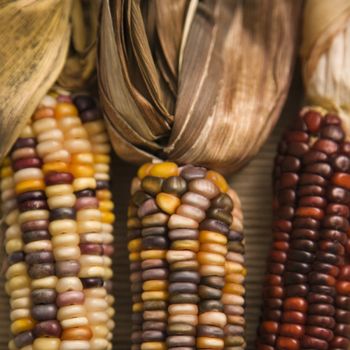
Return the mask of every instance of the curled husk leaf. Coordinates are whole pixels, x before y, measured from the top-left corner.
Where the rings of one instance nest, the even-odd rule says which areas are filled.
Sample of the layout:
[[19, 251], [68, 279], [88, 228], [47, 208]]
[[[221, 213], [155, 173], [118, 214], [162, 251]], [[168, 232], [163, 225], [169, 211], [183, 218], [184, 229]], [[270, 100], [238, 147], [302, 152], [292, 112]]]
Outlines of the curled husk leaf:
[[17, 1], [8, 1], [0, 3], [0, 55], [1, 59], [0, 74], [0, 162], [9, 150], [40, 101], [56, 80], [64, 64], [69, 44], [70, 28], [69, 19], [71, 0], [19, 0]]
[[145, 2], [134, 0], [103, 1], [98, 60], [99, 92], [114, 149], [123, 158], [131, 162], [140, 163], [156, 158], [168, 159], [182, 163], [192, 163], [227, 171], [239, 168], [258, 152], [276, 122], [286, 97], [291, 77], [297, 39], [301, 1], [280, 0], [276, 1], [263, 0], [245, 1], [221, 0], [215, 1], [157, 0]]
[[347, 0], [307, 0], [304, 13], [302, 46], [303, 70], [304, 82], [308, 99], [313, 103], [326, 109], [326, 110], [336, 112], [342, 119], [342, 123], [348, 134], [350, 133], [350, 2]]
[[87, 89], [96, 83], [96, 43], [101, 0], [90, 1], [82, 0], [75, 0], [72, 4], [71, 20], [72, 28], [70, 47], [65, 65], [58, 79], [58, 84], [63, 87], [71, 91], [78, 90]]

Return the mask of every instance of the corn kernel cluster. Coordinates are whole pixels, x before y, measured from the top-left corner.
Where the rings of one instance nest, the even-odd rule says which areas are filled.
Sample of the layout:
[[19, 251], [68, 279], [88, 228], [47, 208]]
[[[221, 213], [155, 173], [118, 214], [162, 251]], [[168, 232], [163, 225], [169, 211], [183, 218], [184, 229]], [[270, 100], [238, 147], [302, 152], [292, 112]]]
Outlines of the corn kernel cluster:
[[268, 267], [263, 294], [263, 309], [257, 345], [257, 350], [297, 350], [301, 349], [328, 350], [348, 349], [350, 345], [350, 253], [349, 226], [350, 182], [350, 142], [346, 141], [340, 118], [333, 114], [327, 114], [317, 109], [307, 108], [298, 117], [294, 126], [286, 132], [280, 144], [275, 163], [274, 213], [275, 217], [273, 225], [274, 237], [273, 247], [269, 257]]
[[246, 272], [244, 265], [244, 245], [241, 207], [238, 197], [219, 173], [200, 167], [189, 166], [179, 167], [173, 162], [147, 163], [140, 167], [131, 187], [132, 196], [128, 216], [129, 257], [130, 262], [133, 309], [132, 350], [219, 349], [241, 349], [245, 348], [244, 333], [244, 279]]
[[34, 114], [30, 123], [25, 127], [1, 169], [1, 191], [2, 209], [4, 217], [7, 261], [6, 288], [11, 304], [11, 331], [14, 337], [9, 343], [9, 349], [42, 350], [106, 350], [112, 348], [111, 342], [114, 323], [113, 297], [111, 291], [114, 216], [109, 183], [110, 146], [103, 121], [93, 99], [85, 95], [78, 95], [73, 98], [65, 93], [46, 95]]

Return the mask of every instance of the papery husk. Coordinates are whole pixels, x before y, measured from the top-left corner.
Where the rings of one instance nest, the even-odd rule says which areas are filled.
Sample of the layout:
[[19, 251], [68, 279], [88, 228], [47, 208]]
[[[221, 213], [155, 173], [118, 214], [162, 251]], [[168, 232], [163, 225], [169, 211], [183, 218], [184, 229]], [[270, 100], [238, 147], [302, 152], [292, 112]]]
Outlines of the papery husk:
[[0, 56], [1, 60], [0, 69], [0, 162], [9, 150], [40, 101], [56, 80], [64, 64], [69, 44], [70, 29], [69, 18], [71, 6], [71, 0], [20, 0], [16, 1], [9, 1], [0, 3]]
[[264, 0], [244, 1], [222, 0], [215, 1], [157, 0], [142, 2], [134, 0], [103, 1], [98, 60], [99, 91], [113, 146], [120, 157], [131, 162], [140, 163], [157, 158], [168, 159], [181, 163], [192, 163], [227, 171], [236, 170], [251, 159], [259, 150], [275, 124], [285, 100], [291, 78], [297, 40], [301, 1], [281, 0]]
[[329, 111], [337, 113], [342, 119], [342, 124], [349, 136], [350, 134], [350, 1], [346, 0], [307, 0], [305, 7], [303, 23], [303, 30], [302, 49], [301, 53], [303, 60], [303, 75], [307, 96], [311, 103], [322, 107]]
[[56, 83], [72, 92], [76, 90], [86, 90], [92, 87], [96, 82], [96, 45], [100, 11], [101, 0], [88, 1], [84, 0], [74, 0], [72, 4], [71, 19], [72, 29], [70, 46], [67, 59], [64, 67]]

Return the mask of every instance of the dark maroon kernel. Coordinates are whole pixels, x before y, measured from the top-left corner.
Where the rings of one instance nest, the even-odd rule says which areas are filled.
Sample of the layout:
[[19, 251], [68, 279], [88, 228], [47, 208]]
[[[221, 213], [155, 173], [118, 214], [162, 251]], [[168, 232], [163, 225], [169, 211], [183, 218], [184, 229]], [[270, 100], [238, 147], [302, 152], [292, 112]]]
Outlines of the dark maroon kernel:
[[290, 221], [286, 220], [275, 220], [273, 223], [273, 230], [276, 231], [291, 232], [292, 228], [292, 223]]
[[343, 310], [339, 309], [337, 309], [335, 315], [335, 320], [340, 323], [348, 323], [350, 319], [350, 311]]
[[307, 206], [311, 207], [324, 208], [327, 204], [326, 200], [322, 197], [318, 196], [303, 196], [305, 197], [301, 197], [299, 201], [299, 206]]
[[295, 272], [292, 272], [286, 271], [284, 275], [284, 282], [286, 286], [293, 284], [301, 284], [307, 282], [307, 276], [303, 274]]
[[283, 137], [286, 142], [287, 140], [287, 143], [296, 142], [306, 142], [309, 140], [309, 136], [307, 133], [300, 131], [286, 131], [284, 137]]
[[296, 284], [292, 285], [289, 285], [285, 287], [285, 296], [288, 297], [294, 297], [296, 296], [305, 298], [307, 295], [309, 291], [309, 288], [307, 284]]
[[340, 187], [332, 187], [328, 189], [327, 190], [327, 197], [330, 202], [338, 203], [343, 204], [349, 204], [350, 202], [350, 195], [349, 191]]
[[36, 338], [39, 337], [54, 337], [59, 338], [61, 337], [62, 329], [59, 322], [55, 320], [50, 320], [48, 321], [44, 321], [36, 324], [33, 330], [34, 335]]
[[[158, 235], [156, 236], [161, 236], [166, 234], [167, 233], [167, 229], [164, 227], [149, 227], [147, 228], [143, 228], [141, 231], [141, 233], [142, 237], [151, 236]], [[192, 230], [196, 232], [198, 231], [194, 230]]]
[[103, 249], [101, 244], [85, 243], [80, 243], [79, 246], [82, 254], [95, 255], [102, 255], [103, 253]]
[[348, 141], [343, 142], [340, 146], [340, 153], [350, 156], [350, 142]]
[[311, 292], [311, 293], [308, 294], [307, 299], [308, 303], [311, 304], [333, 304], [334, 300], [334, 299], [332, 296], [328, 295]]
[[48, 210], [48, 206], [46, 200], [27, 200], [29, 201], [24, 201], [19, 203], [18, 207], [21, 213], [22, 212], [23, 212], [31, 210]]
[[199, 230], [206, 230], [210, 231], [219, 232], [227, 235], [229, 232], [229, 226], [222, 222], [218, 220], [210, 219], [205, 219], [205, 220], [201, 222], [199, 226]]
[[336, 298], [336, 303], [337, 307], [341, 308], [345, 310], [350, 311], [350, 297], [337, 295]]
[[77, 198], [88, 197], [96, 197], [96, 193], [94, 189], [85, 189], [83, 190], [74, 192], [74, 193]]
[[302, 163], [307, 166], [311, 166], [313, 164], [324, 163], [328, 160], [328, 156], [323, 152], [312, 150], [311, 150], [305, 154], [302, 159]]
[[318, 284], [316, 285], [323, 284], [330, 286], [334, 286], [336, 282], [335, 278], [333, 276], [329, 275], [314, 271], [312, 271], [309, 275], [309, 282], [312, 286], [312, 284]]
[[79, 116], [82, 122], [85, 123], [95, 121], [101, 119], [101, 112], [96, 108], [92, 109], [86, 110], [80, 113]]
[[22, 232], [38, 230], [47, 230], [49, 225], [49, 220], [44, 220], [38, 220], [28, 221], [22, 224], [21, 223], [21, 228]]
[[326, 209], [326, 213], [330, 215], [335, 215], [342, 216], [346, 218], [349, 218], [350, 214], [350, 211], [348, 206], [340, 204], [333, 203], [329, 203]]
[[167, 241], [166, 237], [158, 236], [147, 236], [149, 237], [144, 237], [142, 240], [142, 245], [143, 249], [167, 249], [168, 245], [168, 241]]
[[320, 226], [320, 222], [316, 220], [309, 217], [305, 218], [301, 217], [297, 217], [293, 222], [293, 227], [296, 228], [304, 228], [314, 230], [318, 230]]
[[320, 233], [320, 237], [323, 239], [327, 239], [340, 242], [341, 244], [345, 245], [347, 241], [347, 237], [346, 233], [341, 231], [335, 230], [322, 230]]
[[331, 341], [330, 345], [332, 346], [332, 350], [347, 350], [349, 347], [350, 346], [349, 335], [345, 338], [345, 337], [337, 336], [336, 335], [332, 341]]
[[326, 328], [314, 326], [307, 326], [305, 330], [306, 334], [317, 338], [322, 339], [328, 342], [333, 339], [333, 337], [334, 335], [332, 331]]
[[293, 249], [308, 252], [315, 252], [317, 248], [317, 247], [316, 243], [310, 240], [305, 239], [297, 239], [291, 241], [290, 248]]
[[350, 324], [338, 323], [340, 324], [337, 324], [334, 330], [335, 334], [345, 337], [350, 337]]
[[272, 274], [282, 275], [284, 271], [285, 267], [283, 264], [277, 263], [270, 263], [272, 264], [268, 264], [268, 272]]
[[20, 262], [24, 261], [25, 257], [25, 255], [23, 251], [17, 251], [15, 252], [14, 252], [10, 255], [9, 255], [7, 259], [9, 266], [10, 266], [19, 262]]
[[323, 119], [323, 123], [326, 125], [339, 125], [341, 124], [341, 120], [340, 119], [336, 114], [328, 113], [328, 115], [327, 113]]
[[101, 278], [81, 278], [81, 281], [85, 289], [86, 288], [93, 288], [102, 287], [103, 285], [103, 279]]
[[341, 230], [339, 231], [347, 232], [349, 229], [349, 221], [345, 218], [341, 216], [331, 215], [333, 216], [325, 216], [322, 223], [323, 223], [324, 227], [336, 230]]
[[292, 249], [288, 251], [288, 259], [293, 260], [291, 261], [296, 261], [308, 263], [313, 261], [314, 257], [313, 254], [306, 251]]
[[322, 187], [314, 185], [307, 185], [305, 186], [301, 186], [297, 189], [297, 193], [298, 197], [309, 196], [323, 196], [325, 193], [325, 189]]
[[296, 196], [294, 191], [289, 189], [285, 189], [287, 190], [283, 190], [279, 191], [277, 195], [278, 201], [281, 205], [286, 204], [291, 204], [295, 202]]
[[339, 268], [338, 266], [324, 263], [323, 262], [315, 261], [313, 264], [313, 268], [315, 271], [331, 275], [332, 276], [337, 277], [339, 273]]
[[303, 119], [308, 129], [311, 133], [317, 133], [319, 130], [323, 119], [319, 113], [313, 110], [311, 110], [309, 111], [303, 115]]
[[287, 152], [288, 147], [286, 142], [285, 141], [281, 141], [278, 145], [278, 154], [283, 155]]
[[306, 335], [305, 334], [302, 338], [301, 343], [303, 349], [325, 350], [329, 349], [328, 348], [328, 343], [325, 341], [324, 340], [313, 337]]
[[341, 155], [336, 155], [331, 158], [331, 163], [334, 170], [334, 171], [345, 172], [349, 172], [350, 170], [350, 160], [348, 156], [339, 154]]
[[46, 195], [44, 191], [30, 191], [19, 194], [17, 197], [16, 196], [18, 203], [20, 203], [28, 201], [42, 201], [46, 200]]
[[329, 125], [322, 128], [320, 134], [323, 138], [329, 139], [338, 143], [344, 140], [345, 134], [341, 127], [338, 125]]
[[73, 208], [54, 208], [56, 209], [51, 209], [49, 219], [51, 221], [57, 220], [70, 219], [74, 220], [76, 217], [76, 210]]
[[294, 208], [290, 206], [280, 206], [277, 211], [277, 216], [282, 219], [289, 220], [293, 218], [294, 214]]
[[313, 246], [310, 248], [315, 247], [315, 246], [313, 242], [317, 241], [319, 237], [319, 232], [314, 230], [306, 229], [296, 229], [292, 231], [292, 237], [294, 241], [295, 239], [295, 244], [299, 244], [296, 242], [300, 239], [301, 240], [309, 240], [310, 244]]
[[286, 270], [292, 272], [296, 272], [300, 273], [305, 274], [309, 273], [311, 271], [311, 267], [310, 264], [306, 263], [299, 262], [293, 261], [289, 261], [286, 267]]
[[298, 182], [299, 178], [300, 177], [296, 174], [291, 172], [285, 172], [287, 173], [283, 173], [280, 178], [280, 189], [293, 188], [295, 188]]
[[322, 187], [324, 187], [327, 183], [327, 181], [321, 176], [315, 174], [311, 174], [305, 173], [300, 176], [300, 185], [316, 185]]
[[311, 285], [310, 287], [310, 291], [317, 293], [324, 294], [334, 297], [336, 293], [335, 290], [336, 289], [332, 286], [320, 285]]
[[285, 172], [297, 172], [300, 168], [300, 161], [298, 158], [290, 156], [286, 156], [282, 162], [281, 165], [281, 170]]
[[93, 98], [87, 95], [78, 95], [73, 97], [73, 101], [79, 112], [82, 112], [86, 110], [91, 109], [96, 107], [96, 104]]
[[309, 151], [309, 145], [303, 142], [292, 142], [288, 144], [288, 149], [287, 151], [289, 155], [292, 155], [300, 158], [301, 157], [306, 153]]
[[326, 139], [318, 139], [313, 146], [313, 149], [323, 152], [329, 155], [331, 155], [337, 152], [339, 147], [338, 144], [330, 140]]
[[317, 251], [316, 254], [316, 259], [319, 261], [321, 261], [328, 264], [335, 265], [339, 264], [339, 256], [329, 253], [321, 251]]
[[45, 175], [45, 181], [48, 186], [60, 184], [70, 184], [73, 182], [74, 178], [72, 174], [67, 172], [52, 172]]
[[297, 117], [294, 122], [292, 126], [292, 130], [298, 130], [307, 132], [308, 130], [307, 126], [303, 118], [299, 117]]
[[329, 178], [331, 176], [332, 172], [332, 167], [327, 163], [314, 163], [307, 166], [302, 170], [306, 172], [306, 173], [310, 173], [319, 175], [325, 178]]
[[335, 309], [333, 305], [329, 304], [310, 304], [308, 308], [308, 313], [311, 315], [329, 316], [334, 316], [335, 314]]
[[264, 307], [263, 311], [264, 317], [269, 320], [279, 322], [282, 315], [282, 312], [279, 310], [274, 309], [276, 310], [266, 308], [266, 310]]
[[324, 316], [310, 315], [307, 320], [307, 323], [314, 326], [319, 326], [324, 327], [329, 329], [333, 329], [335, 325], [335, 321], [333, 317]]
[[343, 245], [336, 241], [325, 240], [321, 240], [318, 244], [319, 245], [319, 249], [326, 251], [333, 254], [340, 255], [344, 255], [345, 253], [345, 249]]
[[42, 166], [42, 160], [36, 157], [32, 157], [30, 158], [25, 158], [16, 160], [12, 162], [12, 167], [14, 171], [18, 171], [22, 169], [31, 167], [32, 168], [41, 168]]
[[35, 138], [18, 138], [14, 144], [12, 148], [12, 151], [22, 148], [27, 148], [25, 147], [31, 148], [35, 148], [36, 144]]
[[289, 234], [284, 232], [274, 232], [274, 235], [273, 233], [274, 240], [279, 241], [289, 241]]
[[110, 185], [109, 187], [109, 181], [105, 180], [97, 180], [96, 183], [96, 190], [109, 189]]

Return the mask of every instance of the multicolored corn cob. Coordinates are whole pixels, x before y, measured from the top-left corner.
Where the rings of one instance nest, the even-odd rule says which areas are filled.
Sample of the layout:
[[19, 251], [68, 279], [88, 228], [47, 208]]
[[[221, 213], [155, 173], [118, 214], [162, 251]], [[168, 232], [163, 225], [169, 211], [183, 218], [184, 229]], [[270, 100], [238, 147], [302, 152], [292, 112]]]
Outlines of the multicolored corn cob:
[[1, 174], [1, 186], [4, 217], [9, 232], [6, 247], [9, 267], [6, 274], [8, 278], [7, 290], [11, 298], [13, 324], [11, 328], [14, 338], [8, 346], [12, 349], [24, 349], [27, 345], [34, 350], [98, 350], [111, 349], [112, 332], [114, 324], [110, 281], [112, 276], [111, 261], [113, 250], [113, 205], [109, 188], [109, 155], [110, 148], [104, 126], [93, 99], [84, 95], [74, 96], [76, 107], [68, 93], [60, 92], [45, 97], [35, 112], [31, 121], [14, 145], [9, 159], [4, 162]]
[[132, 183], [128, 223], [132, 297], [133, 309], [132, 349], [150, 350], [201, 349], [243, 349], [245, 345], [244, 336], [244, 278], [246, 271], [244, 267], [244, 247], [242, 217], [239, 200], [235, 192], [229, 188], [225, 180], [219, 173], [200, 167], [189, 166], [179, 167], [172, 161], [142, 165]]
[[339, 117], [333, 114], [327, 114], [319, 109], [305, 108], [297, 119], [294, 126], [286, 132], [280, 144], [275, 163], [274, 182], [274, 209], [275, 219], [273, 224], [274, 238], [273, 247], [269, 257], [268, 270], [265, 281], [261, 322], [258, 334], [257, 350], [293, 350], [305, 349], [325, 350], [348, 349], [350, 342], [350, 285], [349, 252], [350, 156], [350, 143], [346, 141]]

